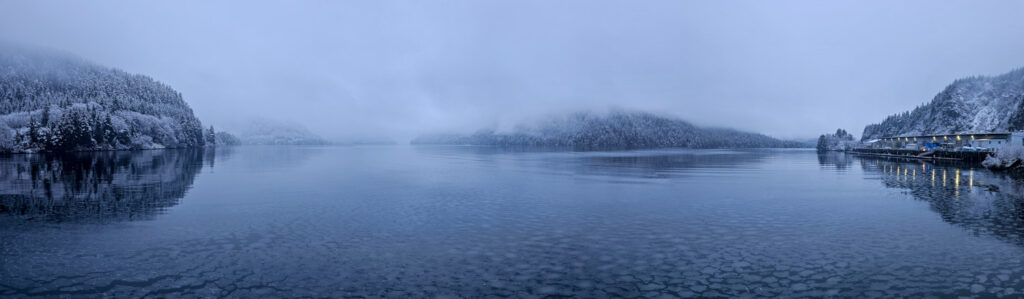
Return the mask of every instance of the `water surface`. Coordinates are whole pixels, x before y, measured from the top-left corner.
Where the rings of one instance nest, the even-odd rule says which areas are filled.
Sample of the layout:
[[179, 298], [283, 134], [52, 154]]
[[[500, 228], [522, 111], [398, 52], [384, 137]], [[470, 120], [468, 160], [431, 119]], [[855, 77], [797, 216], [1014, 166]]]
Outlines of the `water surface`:
[[193, 150], [87, 153], [63, 156], [23, 155], [0, 157], [0, 296], [140, 297], [383, 296], [391, 297], [484, 296], [530, 297], [821, 296], [1020, 295], [1024, 290], [1024, 189], [1010, 177], [968, 167], [856, 157], [801, 150], [667, 150], [595, 152], [524, 151], [481, 147], [421, 146], [364, 146], [356, 147], [248, 147]]

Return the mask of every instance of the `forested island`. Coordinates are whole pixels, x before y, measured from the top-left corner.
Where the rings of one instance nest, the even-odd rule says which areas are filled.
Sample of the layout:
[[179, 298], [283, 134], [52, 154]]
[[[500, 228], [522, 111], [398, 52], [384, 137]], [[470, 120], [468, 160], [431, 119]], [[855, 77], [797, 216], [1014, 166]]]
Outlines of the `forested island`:
[[116, 69], [100, 66], [67, 54], [0, 44], [0, 152], [51, 152], [198, 147], [217, 142], [217, 134], [212, 127], [204, 128], [180, 93], [168, 86], [143, 75], [132, 74]]
[[578, 112], [559, 117], [552, 117], [534, 124], [520, 126], [509, 132], [499, 132], [492, 129], [479, 131], [472, 134], [441, 134], [425, 135], [412, 140], [412, 144], [492, 145], [497, 146], [560, 147], [581, 150], [669, 148], [693, 148], [697, 149], [718, 148], [806, 148], [812, 146], [801, 142], [780, 140], [765, 135], [723, 128], [710, 128], [700, 127], [676, 118], [636, 111], [614, 110], [606, 113]]
[[835, 151], [847, 151], [862, 146], [859, 142], [855, 141], [854, 136], [843, 129], [839, 128], [834, 134], [824, 134], [818, 137], [816, 148], [818, 152]]

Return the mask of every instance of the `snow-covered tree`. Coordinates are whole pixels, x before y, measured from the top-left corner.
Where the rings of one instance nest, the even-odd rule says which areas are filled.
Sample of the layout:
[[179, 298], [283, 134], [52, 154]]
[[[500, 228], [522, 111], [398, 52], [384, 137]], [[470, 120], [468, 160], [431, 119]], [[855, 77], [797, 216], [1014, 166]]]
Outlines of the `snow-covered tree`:
[[146, 77], [96, 65], [67, 55], [0, 44], [0, 122], [13, 130], [16, 138], [12, 151], [20, 152], [179, 147], [203, 146], [208, 138], [200, 122], [178, 92], [163, 84]]
[[229, 133], [223, 131], [215, 132], [215, 145], [225, 145], [229, 146], [240, 145], [243, 143], [239, 138]]
[[206, 133], [205, 137], [205, 141], [207, 145], [216, 145], [216, 134], [213, 126], [210, 126]]
[[0, 122], [0, 153], [5, 153], [10, 152], [14, 150], [17, 143], [16, 136], [16, 132], [12, 129], [5, 124], [7, 123]]
[[1001, 75], [992, 77], [976, 76], [956, 80], [939, 93], [929, 102], [911, 110], [889, 116], [879, 123], [865, 126], [862, 136], [862, 142], [883, 137], [943, 134], [1017, 131], [1024, 130], [1024, 68], [1019, 68]]
[[838, 129], [834, 134], [824, 134], [819, 137], [816, 148], [819, 152], [830, 151], [845, 151], [860, 147], [860, 143], [855, 141], [853, 135], [842, 129]]

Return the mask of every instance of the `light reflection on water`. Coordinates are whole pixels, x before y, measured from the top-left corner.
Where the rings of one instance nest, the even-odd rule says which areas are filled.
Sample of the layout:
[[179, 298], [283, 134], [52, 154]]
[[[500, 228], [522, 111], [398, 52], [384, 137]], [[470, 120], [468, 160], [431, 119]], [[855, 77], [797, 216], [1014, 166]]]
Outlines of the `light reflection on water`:
[[[880, 168], [884, 175], [882, 179], [886, 187], [905, 191], [915, 199], [927, 202], [932, 210], [938, 213], [943, 220], [981, 235], [989, 235], [1011, 243], [1024, 246], [1024, 207], [1024, 194], [1021, 185], [1016, 179], [1001, 173], [994, 173], [984, 169], [976, 169], [969, 165], [935, 165], [928, 163], [863, 159], [862, 164], [864, 169], [871, 170]], [[916, 169], [922, 170], [920, 176], [927, 181], [920, 183]], [[906, 169], [914, 169], [914, 172], [907, 174]], [[899, 176], [900, 168], [904, 173]]]
[[247, 147], [209, 151], [149, 151], [133, 153], [90, 153], [68, 157], [0, 156], [0, 296], [170, 296], [203, 297], [316, 296], [427, 297], [451, 295], [623, 297], [690, 296], [893, 296], [1012, 295], [1024, 290], [1024, 223], [1021, 185], [1008, 176], [966, 166], [888, 160], [800, 150], [671, 150], [592, 152], [474, 147], [361, 146], [357, 147]]

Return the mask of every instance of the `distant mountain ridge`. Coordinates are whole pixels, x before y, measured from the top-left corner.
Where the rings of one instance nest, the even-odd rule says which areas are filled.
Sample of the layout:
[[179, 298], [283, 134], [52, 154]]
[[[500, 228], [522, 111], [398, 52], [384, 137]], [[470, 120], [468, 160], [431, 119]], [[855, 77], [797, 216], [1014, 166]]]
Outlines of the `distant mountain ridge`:
[[765, 135], [721, 128], [702, 128], [679, 119], [644, 112], [615, 110], [605, 114], [586, 112], [572, 113], [563, 117], [554, 117], [533, 125], [520, 126], [511, 132], [497, 132], [493, 130], [482, 130], [472, 134], [440, 134], [420, 136], [413, 140], [412, 144], [442, 144], [520, 146], [563, 147], [585, 150], [612, 149], [679, 148], [765, 148], [810, 147], [810, 145], [798, 142], [780, 140]]
[[327, 140], [313, 133], [303, 126], [296, 123], [279, 121], [263, 118], [256, 118], [248, 121], [244, 126], [240, 132], [239, 139], [242, 144], [259, 145], [325, 145], [330, 143]]
[[986, 132], [999, 132], [1024, 130], [1024, 75], [1024, 68], [1019, 68], [995, 77], [977, 76], [956, 80], [933, 98], [930, 102], [909, 111], [889, 116], [880, 123], [868, 125], [863, 130], [862, 141], [891, 136], [900, 136]]
[[204, 146], [207, 141], [201, 123], [179, 93], [170, 87], [143, 75], [132, 74], [116, 69], [100, 66], [66, 54], [49, 51], [23, 48], [14, 45], [0, 44], [0, 152], [71, 151], [86, 150], [137, 149]]

